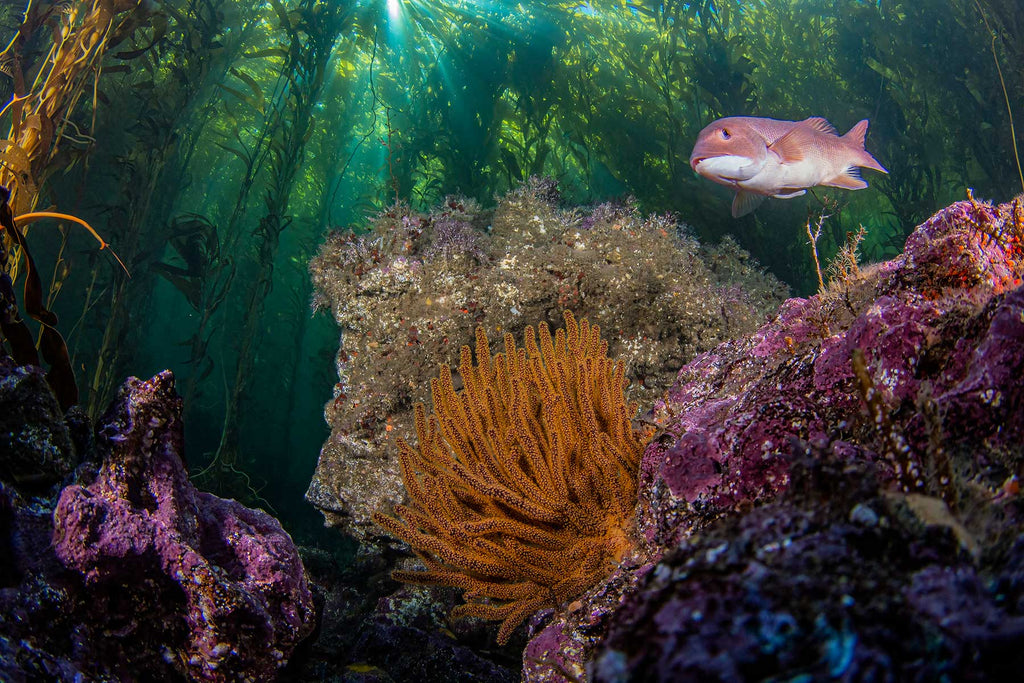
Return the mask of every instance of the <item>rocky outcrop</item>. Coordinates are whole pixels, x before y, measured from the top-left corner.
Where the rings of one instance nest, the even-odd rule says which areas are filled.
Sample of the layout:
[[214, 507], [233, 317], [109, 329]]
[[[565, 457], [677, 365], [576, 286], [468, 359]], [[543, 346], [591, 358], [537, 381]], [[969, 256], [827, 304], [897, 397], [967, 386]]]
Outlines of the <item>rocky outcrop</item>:
[[996, 676], [1019, 669], [1024, 636], [1022, 503], [1018, 482], [1024, 467], [1024, 210], [1020, 199], [998, 207], [972, 200], [953, 204], [916, 229], [898, 258], [862, 270], [854, 267], [813, 298], [787, 300], [775, 318], [752, 334], [723, 344], [684, 365], [676, 382], [646, 418], [661, 429], [643, 457], [636, 529], [648, 547], [586, 596], [556, 612], [527, 646], [523, 676], [532, 681], [563, 680], [589, 672], [600, 680], [738, 680], [808, 674], [814, 677], [967, 677], [976, 670]]
[[[182, 457], [181, 402], [174, 390], [173, 375], [166, 371], [147, 381], [129, 379], [96, 430], [96, 456], [103, 464], [79, 467], [80, 482], [47, 497], [30, 499], [8, 483], [0, 491], [0, 542], [9, 552], [0, 553], [4, 583], [0, 591], [0, 673], [5, 680], [198, 680], [221, 681], [273, 679], [299, 642], [313, 631], [315, 620], [312, 598], [296, 546], [277, 521], [267, 514], [196, 490], [188, 480]], [[56, 420], [38, 434], [60, 433]], [[49, 391], [37, 381], [37, 392]], [[25, 426], [37, 424], [30, 415]]]
[[644, 216], [633, 204], [602, 204], [587, 210], [559, 208], [554, 181], [533, 178], [502, 198], [495, 209], [486, 211], [472, 201], [450, 196], [429, 214], [419, 214], [400, 204], [374, 218], [368, 232], [334, 232], [309, 266], [317, 291], [314, 305], [330, 309], [341, 332], [334, 397], [324, 408], [332, 433], [324, 445], [306, 498], [324, 513], [326, 522], [367, 543], [387, 542], [371, 519], [375, 511], [389, 509], [404, 498], [396, 440], [415, 441], [414, 404], [430, 402], [430, 382], [442, 365], [458, 366], [461, 345], [472, 343], [477, 325], [495, 340], [507, 332], [520, 339], [527, 325], [546, 321], [553, 330], [561, 326], [563, 309], [601, 324], [611, 357], [624, 361], [631, 383], [630, 398], [648, 405], [670, 385], [681, 363], [721, 342], [753, 331], [781, 302], [786, 287], [762, 270], [730, 239], [713, 248], [700, 246], [672, 216]]

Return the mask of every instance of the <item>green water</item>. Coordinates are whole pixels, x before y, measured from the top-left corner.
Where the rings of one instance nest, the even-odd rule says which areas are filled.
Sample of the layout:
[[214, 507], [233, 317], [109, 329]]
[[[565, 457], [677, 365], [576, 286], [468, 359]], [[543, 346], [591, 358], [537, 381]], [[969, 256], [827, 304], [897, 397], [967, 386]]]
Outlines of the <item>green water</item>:
[[[109, 401], [121, 378], [173, 368], [184, 396], [188, 460], [202, 487], [274, 510], [302, 542], [322, 539], [319, 515], [301, 499], [327, 431], [321, 407], [331, 397], [338, 332], [327, 314], [310, 318], [311, 287], [305, 267], [328, 229], [363, 226], [366, 218], [400, 199], [423, 211], [455, 192], [487, 204], [532, 174], [557, 178], [565, 204], [585, 204], [632, 194], [645, 212], [673, 212], [705, 241], [729, 234], [800, 295], [817, 287], [803, 226], [834, 198], [819, 248], [826, 259], [858, 224], [869, 229], [862, 253], [872, 261], [896, 254], [912, 226], [973, 187], [977, 196], [1005, 200], [1022, 190], [1009, 114], [1024, 118], [1024, 15], [1015, 0], [676, 2], [431, 2], [423, 0], [170, 1], [145, 3], [118, 16], [118, 38], [62, 117], [53, 148], [33, 169], [42, 182], [38, 208], [53, 207], [88, 220], [118, 252], [133, 274], [131, 280], [78, 229], [37, 226], [28, 235], [73, 357], [83, 402], [94, 415]], [[687, 161], [698, 130], [726, 114], [796, 119], [823, 115], [843, 133], [863, 117], [871, 121], [866, 146], [891, 173], [865, 175], [872, 187], [856, 192], [832, 191], [766, 204], [753, 215], [736, 221], [729, 214], [730, 192], [694, 175]], [[19, 67], [29, 86], [44, 67], [67, 7], [86, 4], [33, 2], [36, 10], [56, 7], [17, 47]], [[0, 45], [7, 45], [22, 24], [24, 4], [0, 4]], [[8, 103], [18, 86], [10, 73], [0, 76], [0, 100]], [[0, 118], [0, 132], [11, 129], [12, 108]]]

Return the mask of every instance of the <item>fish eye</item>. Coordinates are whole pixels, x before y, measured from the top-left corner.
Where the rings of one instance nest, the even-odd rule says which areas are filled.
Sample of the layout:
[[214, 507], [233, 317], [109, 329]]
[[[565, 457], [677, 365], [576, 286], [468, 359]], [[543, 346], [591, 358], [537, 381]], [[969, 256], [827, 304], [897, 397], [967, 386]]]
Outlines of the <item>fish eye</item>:
[[728, 139], [732, 136], [731, 135], [728, 130], [728, 129], [723, 128], [722, 130], [721, 128], [721, 134], [723, 138], [724, 139]]

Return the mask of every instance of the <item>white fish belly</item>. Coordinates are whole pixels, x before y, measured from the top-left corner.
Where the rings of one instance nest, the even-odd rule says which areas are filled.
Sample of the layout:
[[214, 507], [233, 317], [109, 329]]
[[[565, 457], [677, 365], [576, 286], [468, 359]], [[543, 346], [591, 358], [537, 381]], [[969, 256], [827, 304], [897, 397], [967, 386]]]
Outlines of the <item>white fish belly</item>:
[[724, 155], [722, 156], [710, 157], [699, 162], [696, 166], [697, 173], [712, 180], [731, 181], [743, 181], [755, 177], [764, 165], [744, 156]]
[[819, 162], [809, 159], [794, 163], [781, 163], [777, 161], [766, 163], [762, 171], [747, 180], [737, 183], [743, 190], [766, 195], [773, 195], [785, 192], [813, 187], [826, 179], [825, 174], [831, 169], [823, 168]]

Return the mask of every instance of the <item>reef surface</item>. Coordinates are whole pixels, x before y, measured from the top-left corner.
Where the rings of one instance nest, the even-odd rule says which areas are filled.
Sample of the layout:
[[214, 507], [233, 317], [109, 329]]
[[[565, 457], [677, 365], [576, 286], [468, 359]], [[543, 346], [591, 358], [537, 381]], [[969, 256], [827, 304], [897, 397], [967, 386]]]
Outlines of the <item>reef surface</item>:
[[772, 677], [993, 680], [1011, 678], [1024, 663], [1024, 511], [1018, 483], [1024, 466], [1024, 240], [1024, 211], [1020, 199], [1000, 207], [970, 200], [945, 208], [915, 230], [900, 257], [874, 266], [849, 270], [817, 296], [785, 302], [775, 318], [754, 332], [698, 356], [681, 369], [676, 382], [645, 418], [662, 428], [644, 455], [636, 523], [646, 545], [583, 598], [539, 621], [524, 654], [524, 680], [559, 681], [587, 675], [595, 680], [739, 681]]
[[[772, 283], [733, 252], [724, 278], [705, 270], [694, 287], [655, 277], [637, 291], [654, 291], [662, 307], [649, 324], [678, 313], [704, 331], [658, 346], [647, 342], [658, 334], [632, 330], [618, 348], [640, 368], [632, 377], [649, 409], [638, 420], [657, 431], [642, 460], [633, 547], [604, 580], [577, 598], [535, 614], [504, 649], [494, 645], [494, 624], [448, 616], [459, 598], [451, 588], [398, 586], [387, 574], [403, 558], [401, 546], [371, 542], [355, 508], [336, 509], [345, 526], [368, 541], [351, 567], [315, 548], [299, 550], [272, 516], [194, 489], [183, 465], [181, 411], [170, 372], [145, 381], [130, 378], [94, 430], [77, 409], [62, 415], [41, 371], [0, 357], [0, 677], [6, 680], [445, 680], [548, 681], [734, 681], [785, 678], [1008, 680], [1024, 667], [1024, 506], [1019, 485], [1024, 465], [1024, 210], [1021, 200], [997, 206], [970, 200], [945, 208], [915, 230], [901, 255], [882, 264], [845, 267], [819, 295], [774, 304]], [[435, 373], [423, 360], [398, 378], [382, 373], [389, 362], [407, 362], [420, 343], [442, 360], [457, 351], [456, 334], [498, 320], [460, 300], [438, 323], [451, 327], [449, 343], [407, 326], [382, 336], [347, 327], [346, 347], [369, 359], [361, 365], [338, 355], [343, 382], [330, 406], [338, 450], [321, 462], [320, 478], [356, 442], [383, 454], [421, 386], [409, 379]], [[616, 245], [621, 231], [635, 241], [684, 240], [658, 253], [689, 266], [710, 254], [626, 206], [576, 213], [559, 211], [536, 183], [505, 199], [508, 212], [527, 213], [537, 258], [551, 236], [593, 229], [593, 244]], [[469, 280], [496, 239], [521, 228], [498, 208], [488, 231], [451, 214], [383, 216], [382, 225], [407, 225], [423, 267], [454, 289]], [[431, 308], [417, 279], [403, 281], [400, 254], [373, 255], [377, 238], [335, 237], [334, 268], [348, 273], [347, 286], [377, 325], [412, 300]], [[597, 311], [628, 316], [584, 276], [574, 291]], [[358, 501], [364, 512], [401, 494], [401, 480], [393, 470], [374, 499]], [[612, 258], [606, 274], [621, 283], [658, 273], [619, 266]], [[525, 320], [557, 315], [563, 302], [539, 297]], [[538, 288], [565, 280], [543, 268], [532, 271]], [[389, 291], [390, 304], [375, 306], [374, 281]], [[587, 249], [557, 238], [566, 260]], [[719, 310], [688, 308], [699, 292]], [[367, 490], [354, 479], [329, 494]], [[382, 460], [364, 475], [371, 478], [392, 467]], [[335, 314], [357, 322], [356, 308], [335, 309]], [[777, 313], [758, 327], [756, 318], [768, 306]], [[351, 397], [369, 397], [365, 411], [349, 403]], [[396, 386], [372, 386], [371, 371]], [[367, 466], [368, 456], [348, 463], [353, 472]], [[682, 355], [691, 359], [677, 372], [669, 367]], [[755, 284], [753, 295], [734, 282]]]
[[[312, 596], [296, 546], [277, 520], [264, 512], [196, 490], [189, 481], [182, 457], [181, 405], [170, 371], [146, 381], [129, 378], [95, 430], [95, 439], [62, 416], [38, 369], [18, 367], [7, 357], [0, 358], [0, 403], [26, 406], [22, 411], [3, 412], [22, 449], [10, 451], [17, 466], [0, 484], [0, 675], [6, 681], [63, 680], [189, 680], [220, 681], [273, 679], [299, 643], [312, 632], [316, 621]], [[31, 449], [44, 454], [33, 477], [20, 454]], [[61, 488], [62, 477], [76, 466], [73, 483]]]
[[603, 204], [585, 209], [560, 207], [554, 181], [534, 178], [501, 198], [494, 210], [485, 210], [473, 201], [452, 196], [426, 215], [398, 204], [375, 218], [366, 234], [338, 231], [329, 237], [309, 267], [318, 292], [315, 304], [331, 311], [342, 333], [336, 361], [339, 379], [324, 415], [333, 432], [324, 445], [306, 498], [324, 513], [327, 523], [369, 544], [385, 539], [371, 519], [374, 512], [401, 502], [404, 494], [398, 463], [396, 438], [415, 439], [413, 407], [416, 402], [430, 403], [430, 383], [441, 365], [457, 366], [461, 345], [471, 343], [479, 325], [495, 340], [508, 333], [521, 340], [525, 327], [545, 320], [553, 330], [562, 325], [562, 311], [570, 308], [577, 317], [598, 321], [609, 344], [609, 356], [625, 362], [632, 385], [630, 399], [649, 406], [671, 383], [680, 366], [695, 355], [753, 330], [781, 304], [787, 288], [762, 270], [730, 239], [715, 247], [703, 247], [671, 216], [644, 216], [631, 202]]

